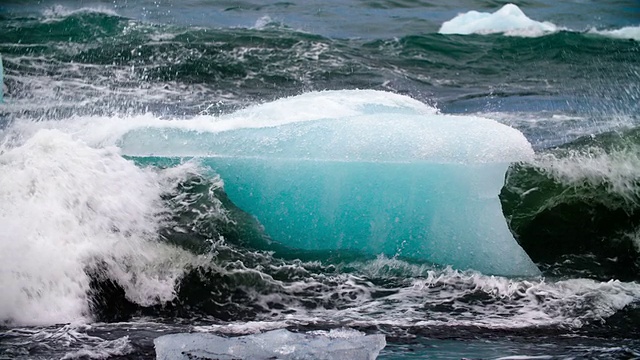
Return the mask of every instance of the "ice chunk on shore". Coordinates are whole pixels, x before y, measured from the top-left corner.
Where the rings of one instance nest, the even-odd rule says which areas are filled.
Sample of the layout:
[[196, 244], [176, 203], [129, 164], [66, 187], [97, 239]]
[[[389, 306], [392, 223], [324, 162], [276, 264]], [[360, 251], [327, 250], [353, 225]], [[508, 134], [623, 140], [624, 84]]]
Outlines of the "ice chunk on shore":
[[385, 335], [366, 335], [354, 330], [333, 330], [329, 332], [317, 332], [306, 334], [294, 333], [284, 329], [280, 329], [258, 334], [229, 338], [206, 333], [186, 333], [167, 335], [159, 337], [154, 340], [157, 360], [219, 359], [249, 359], [253, 360], [270, 359], [278, 359], [359, 360], [367, 360], [376, 359], [379, 353], [386, 345]]

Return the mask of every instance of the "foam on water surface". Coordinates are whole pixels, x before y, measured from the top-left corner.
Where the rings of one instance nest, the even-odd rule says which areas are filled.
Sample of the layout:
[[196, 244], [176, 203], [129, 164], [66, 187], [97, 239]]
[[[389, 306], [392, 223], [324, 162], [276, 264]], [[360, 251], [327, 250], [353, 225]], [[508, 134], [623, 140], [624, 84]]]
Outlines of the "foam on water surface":
[[159, 196], [172, 187], [174, 179], [172, 172], [160, 173], [136, 167], [132, 162], [123, 159], [116, 148], [93, 149], [57, 130], [40, 130], [19, 146], [8, 149], [0, 149], [0, 275], [0, 322], [35, 325], [91, 320], [89, 297], [90, 293], [90, 274], [110, 278], [124, 289], [128, 299], [142, 305], [149, 305], [170, 300], [175, 296], [175, 286], [187, 263], [194, 261], [194, 256], [185, 251], [157, 242], [157, 234], [165, 213]]
[[633, 40], [640, 41], [640, 26], [629, 26], [618, 29], [604, 30], [600, 30], [593, 28], [587, 32], [591, 34], [596, 34], [613, 38], [624, 39], [629, 39]]
[[115, 10], [102, 6], [94, 7], [82, 7], [77, 9], [73, 9], [60, 5], [55, 5], [42, 10], [42, 14], [45, 18], [44, 22], [49, 22], [60, 21], [71, 16], [81, 14], [102, 14], [112, 16], [120, 16]]

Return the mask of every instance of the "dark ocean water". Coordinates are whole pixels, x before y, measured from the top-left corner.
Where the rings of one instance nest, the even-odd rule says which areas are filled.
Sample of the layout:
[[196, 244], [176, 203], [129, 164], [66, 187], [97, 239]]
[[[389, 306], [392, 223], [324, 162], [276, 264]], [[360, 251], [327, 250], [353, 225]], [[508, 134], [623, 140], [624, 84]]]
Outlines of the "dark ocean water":
[[[4, 99], [0, 110], [0, 359], [97, 358], [155, 358], [153, 339], [169, 332], [208, 332], [231, 336], [284, 328], [298, 332], [352, 329], [368, 334], [384, 334], [388, 342], [379, 359], [606, 358], [640, 358], [640, 4], [636, 1], [528, 1], [515, 3], [531, 20], [496, 17], [468, 31], [461, 24], [446, 32], [444, 23], [472, 10], [493, 13], [506, 4], [498, 1], [351, 1], [347, 2], [153, 1], [4, 1], [0, 5], [0, 52], [4, 68]], [[503, 214], [516, 240], [541, 271], [541, 277], [505, 277], [397, 256], [348, 251], [295, 249], [271, 240], [257, 218], [231, 201], [213, 163], [180, 149], [181, 144], [204, 149], [197, 141], [240, 109], [314, 91], [369, 89], [405, 95], [448, 114], [489, 118], [521, 131], [536, 152], [530, 160], [510, 165], [500, 196]], [[147, 133], [156, 149], [165, 149], [171, 156], [130, 152], [134, 132]], [[288, 118], [302, 117], [313, 102], [286, 109]], [[186, 141], [165, 128], [186, 129]]]

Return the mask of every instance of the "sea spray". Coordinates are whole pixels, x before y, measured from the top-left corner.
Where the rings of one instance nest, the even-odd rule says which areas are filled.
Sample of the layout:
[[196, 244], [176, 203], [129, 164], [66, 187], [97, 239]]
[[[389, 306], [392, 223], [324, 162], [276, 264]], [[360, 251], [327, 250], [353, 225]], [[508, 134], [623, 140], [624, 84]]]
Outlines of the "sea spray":
[[[503, 207], [512, 229], [523, 246], [536, 261], [565, 263], [564, 268], [588, 269], [593, 275], [603, 279], [612, 276], [628, 279], [637, 279], [640, 274], [640, 247], [636, 235], [640, 226], [640, 186], [638, 182], [640, 162], [638, 155], [638, 128], [621, 132], [612, 132], [581, 138], [561, 147], [544, 151], [538, 154], [534, 162], [513, 166], [508, 173], [506, 184], [501, 193]], [[594, 256], [587, 262], [584, 256]]]
[[168, 301], [174, 298], [176, 281], [181, 277], [187, 264], [196, 260], [192, 254], [158, 241], [157, 233], [166, 216], [160, 197], [172, 184], [172, 178], [151, 170], [138, 168], [132, 163], [122, 158], [115, 148], [93, 149], [56, 130], [41, 130], [20, 146], [4, 151], [0, 156], [0, 269], [3, 292], [0, 296], [0, 319], [4, 322], [19, 324], [47, 324], [90, 319], [89, 305], [89, 273], [96, 272], [111, 279], [124, 288], [128, 299], [143, 306]]

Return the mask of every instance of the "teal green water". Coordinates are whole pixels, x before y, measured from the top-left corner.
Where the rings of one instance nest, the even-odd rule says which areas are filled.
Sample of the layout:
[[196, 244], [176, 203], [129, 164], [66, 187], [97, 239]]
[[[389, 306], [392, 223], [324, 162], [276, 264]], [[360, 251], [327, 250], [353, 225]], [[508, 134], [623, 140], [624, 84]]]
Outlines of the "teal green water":
[[[0, 51], [4, 55], [9, 95], [19, 101], [38, 93], [40, 106], [27, 106], [36, 116], [45, 110], [51, 116], [75, 113], [110, 113], [114, 111], [152, 111], [159, 114], [187, 115], [204, 111], [214, 113], [238, 106], [312, 90], [335, 89], [380, 89], [404, 93], [452, 112], [487, 111], [515, 111], [576, 113], [582, 116], [637, 113], [638, 42], [584, 33], [590, 26], [607, 29], [614, 25], [589, 22], [558, 33], [536, 38], [511, 37], [499, 35], [437, 35], [437, 23], [395, 36], [329, 36], [274, 20], [260, 23], [257, 16], [248, 27], [228, 27], [215, 23], [205, 26], [188, 26], [181, 22], [150, 22], [109, 12], [78, 11], [66, 13], [52, 5], [44, 19], [37, 13], [22, 14], [19, 7], [6, 7], [0, 27], [3, 34]], [[54, 91], [41, 91], [44, 79], [57, 81]], [[535, 141], [551, 136], [538, 129], [530, 134]], [[69, 99], [81, 100], [70, 109], [66, 104]], [[597, 118], [578, 126], [590, 128]], [[92, 79], [90, 83], [76, 82], [77, 78]], [[387, 24], [394, 19], [375, 17]], [[620, 22], [620, 26], [633, 24], [627, 19]], [[612, 7], [609, 11], [617, 14], [621, 8]], [[223, 13], [231, 15], [237, 11], [224, 9]], [[450, 8], [451, 18], [458, 11]]]

